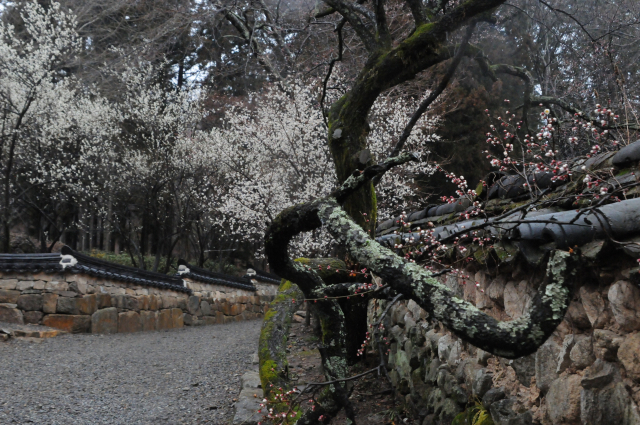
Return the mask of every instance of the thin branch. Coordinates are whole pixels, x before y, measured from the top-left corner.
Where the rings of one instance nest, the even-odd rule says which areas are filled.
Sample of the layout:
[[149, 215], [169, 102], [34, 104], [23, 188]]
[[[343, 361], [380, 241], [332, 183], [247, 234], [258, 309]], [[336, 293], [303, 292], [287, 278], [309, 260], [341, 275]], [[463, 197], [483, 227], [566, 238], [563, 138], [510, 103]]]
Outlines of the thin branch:
[[323, 82], [323, 88], [321, 97], [320, 102], [320, 106], [325, 124], [328, 128], [328, 121], [327, 114], [324, 107], [324, 101], [326, 97], [327, 85], [331, 75], [336, 62], [342, 61], [343, 51], [343, 42], [342, 31], [343, 27], [346, 22], [346, 18], [342, 18], [336, 26], [335, 31], [337, 32], [338, 40], [338, 56], [332, 59], [329, 65], [328, 71]]

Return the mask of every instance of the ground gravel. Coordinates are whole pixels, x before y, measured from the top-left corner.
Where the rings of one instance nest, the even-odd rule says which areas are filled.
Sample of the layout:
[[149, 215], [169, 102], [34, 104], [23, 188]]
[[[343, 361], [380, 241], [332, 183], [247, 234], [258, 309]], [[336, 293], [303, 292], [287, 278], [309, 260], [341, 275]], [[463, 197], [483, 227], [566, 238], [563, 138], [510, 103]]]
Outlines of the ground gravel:
[[65, 335], [39, 342], [12, 340], [0, 344], [0, 424], [128, 424], [226, 424], [233, 416], [233, 400], [239, 392], [241, 375], [251, 368], [250, 359], [252, 353], [256, 352], [261, 322], [257, 320], [216, 326], [190, 327], [176, 330], [109, 335]]

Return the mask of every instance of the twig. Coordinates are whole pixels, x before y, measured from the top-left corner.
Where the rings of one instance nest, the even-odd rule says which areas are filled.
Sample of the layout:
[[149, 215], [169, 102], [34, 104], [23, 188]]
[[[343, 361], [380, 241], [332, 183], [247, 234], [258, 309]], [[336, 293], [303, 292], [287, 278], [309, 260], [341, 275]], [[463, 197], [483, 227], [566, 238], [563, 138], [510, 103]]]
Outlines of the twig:
[[327, 114], [324, 107], [324, 101], [326, 97], [327, 84], [329, 79], [331, 75], [336, 62], [342, 61], [343, 51], [343, 47], [342, 28], [346, 22], [346, 18], [342, 18], [336, 26], [336, 30], [338, 37], [338, 54], [337, 58], [332, 59], [329, 65], [329, 69], [327, 73], [323, 82], [323, 88], [321, 97], [320, 102], [320, 106], [325, 124], [328, 128]]

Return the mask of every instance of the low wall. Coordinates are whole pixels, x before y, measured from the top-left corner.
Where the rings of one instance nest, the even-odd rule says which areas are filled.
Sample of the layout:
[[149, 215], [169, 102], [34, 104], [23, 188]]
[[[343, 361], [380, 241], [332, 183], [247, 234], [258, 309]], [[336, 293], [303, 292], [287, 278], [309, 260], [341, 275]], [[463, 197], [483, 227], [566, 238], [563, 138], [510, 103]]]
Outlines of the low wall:
[[[565, 319], [552, 336], [535, 354], [513, 361], [494, 356], [461, 341], [439, 323], [428, 319], [427, 314], [413, 301], [398, 303], [391, 308], [385, 321], [386, 335], [391, 344], [388, 362], [390, 377], [406, 405], [411, 406], [424, 425], [462, 423], [453, 419], [477, 400], [482, 402], [498, 425], [555, 424], [598, 424], [639, 425], [638, 406], [640, 400], [640, 288], [630, 281], [637, 265], [623, 259], [602, 267], [587, 269], [574, 290], [574, 296]], [[462, 298], [499, 320], [514, 320], [526, 312], [533, 296], [543, 279], [543, 271], [517, 267], [492, 274], [484, 270], [470, 270], [467, 279], [449, 277], [440, 279]], [[387, 302], [374, 300], [369, 303], [369, 322], [374, 323], [385, 308]]]
[[277, 293], [278, 285], [253, 282], [253, 283], [257, 291], [252, 291], [243, 289], [239, 289], [227, 286], [200, 282], [190, 278], [182, 277], [186, 287], [192, 290], [194, 295], [205, 298], [210, 298], [219, 300], [224, 299], [243, 296], [273, 296]]
[[215, 291], [194, 292], [190, 294], [169, 289], [150, 287], [90, 276], [80, 273], [42, 273], [0, 273], [0, 322], [41, 324], [75, 333], [87, 332], [104, 333], [131, 332], [179, 328], [185, 325], [217, 324], [261, 318], [273, 296], [221, 286]]

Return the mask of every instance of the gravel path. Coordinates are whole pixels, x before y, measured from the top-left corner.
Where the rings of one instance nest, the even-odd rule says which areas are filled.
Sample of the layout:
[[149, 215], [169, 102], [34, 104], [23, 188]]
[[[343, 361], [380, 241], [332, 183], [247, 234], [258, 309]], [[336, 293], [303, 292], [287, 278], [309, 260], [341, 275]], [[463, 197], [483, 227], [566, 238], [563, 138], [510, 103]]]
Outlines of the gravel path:
[[226, 424], [232, 416], [233, 400], [239, 392], [241, 373], [251, 368], [250, 355], [256, 352], [261, 321], [256, 320], [217, 326], [207, 326], [166, 331], [108, 335], [66, 335], [37, 342], [20, 341], [0, 342], [0, 424], [23, 424], [34, 423], [39, 425], [114, 424]]

